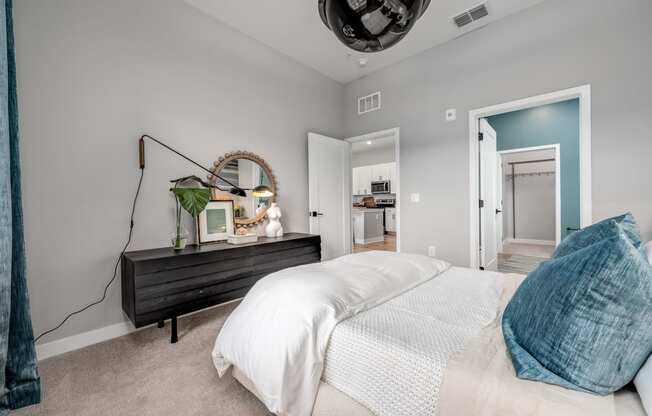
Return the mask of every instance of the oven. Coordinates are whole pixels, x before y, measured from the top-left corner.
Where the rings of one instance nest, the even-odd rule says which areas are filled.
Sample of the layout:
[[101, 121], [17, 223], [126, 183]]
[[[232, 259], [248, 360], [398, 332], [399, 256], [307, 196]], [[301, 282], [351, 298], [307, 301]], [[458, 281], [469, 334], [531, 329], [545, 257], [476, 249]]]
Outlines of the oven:
[[391, 193], [391, 190], [390, 181], [375, 181], [371, 183], [371, 190], [372, 194], [387, 194]]

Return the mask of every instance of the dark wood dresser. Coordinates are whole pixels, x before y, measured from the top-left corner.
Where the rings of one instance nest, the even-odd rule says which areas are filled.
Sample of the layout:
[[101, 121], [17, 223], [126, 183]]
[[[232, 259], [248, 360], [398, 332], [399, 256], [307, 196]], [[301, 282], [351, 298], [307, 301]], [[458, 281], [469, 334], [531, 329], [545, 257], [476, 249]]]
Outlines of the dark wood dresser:
[[122, 259], [122, 306], [124, 311], [137, 328], [156, 323], [163, 328], [165, 319], [170, 319], [172, 327], [172, 343], [177, 342], [177, 317], [188, 313], [243, 297], [258, 280], [274, 272], [290, 267], [321, 261], [321, 242], [319, 236], [299, 233], [289, 233], [279, 238], [261, 238], [255, 243], [236, 245], [221, 243], [199, 246], [191, 246], [181, 251], [166, 248], [127, 252]]

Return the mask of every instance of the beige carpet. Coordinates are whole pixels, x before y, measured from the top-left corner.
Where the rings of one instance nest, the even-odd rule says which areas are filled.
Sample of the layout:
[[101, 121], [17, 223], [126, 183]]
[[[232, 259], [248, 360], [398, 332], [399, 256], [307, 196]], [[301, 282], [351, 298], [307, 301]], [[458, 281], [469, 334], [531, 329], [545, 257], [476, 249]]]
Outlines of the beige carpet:
[[111, 416], [155, 416], [170, 415], [185, 416], [204, 415], [217, 416], [226, 415], [251, 416], [268, 414], [263, 405], [229, 375], [220, 380], [212, 364], [211, 353], [216, 336], [226, 317], [235, 308], [234, 303], [193, 315], [179, 320], [179, 344], [169, 344], [169, 321], [164, 329], [150, 328], [110, 341], [40, 362], [40, 371], [44, 391], [42, 404], [12, 413], [12, 416], [36, 415], [59, 416]]

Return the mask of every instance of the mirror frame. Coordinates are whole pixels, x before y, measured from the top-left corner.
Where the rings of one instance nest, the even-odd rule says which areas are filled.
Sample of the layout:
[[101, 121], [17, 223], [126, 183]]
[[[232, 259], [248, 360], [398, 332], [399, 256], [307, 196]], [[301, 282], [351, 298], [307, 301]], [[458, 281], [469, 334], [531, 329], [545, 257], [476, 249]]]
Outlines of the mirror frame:
[[[271, 202], [275, 202], [278, 194], [278, 184], [270, 166], [263, 158], [253, 153], [245, 151], [236, 151], [227, 153], [214, 162], [212, 171], [215, 175], [219, 175], [226, 165], [231, 162], [238, 159], [246, 159], [258, 164], [264, 171], [270, 180], [272, 190], [275, 194], [271, 198]], [[254, 217], [244, 220], [235, 219], [235, 223], [236, 227], [252, 227], [264, 221], [267, 209], [266, 209]], [[212, 192], [212, 199], [217, 200], [235, 200], [230, 194], [213, 189]], [[216, 184], [217, 178], [212, 175], [208, 175], [208, 179], [212, 184]]]

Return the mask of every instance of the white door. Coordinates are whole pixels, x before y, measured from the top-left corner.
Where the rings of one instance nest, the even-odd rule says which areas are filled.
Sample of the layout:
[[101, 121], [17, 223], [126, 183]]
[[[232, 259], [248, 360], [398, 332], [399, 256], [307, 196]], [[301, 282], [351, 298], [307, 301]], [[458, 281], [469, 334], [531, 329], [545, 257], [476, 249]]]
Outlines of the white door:
[[351, 176], [350, 143], [340, 140], [312, 133], [308, 134], [309, 153], [309, 203], [310, 233], [321, 235], [322, 261], [342, 256], [351, 252]]
[[480, 144], [480, 199], [482, 202], [480, 204], [480, 266], [488, 270], [496, 269], [497, 265], [496, 215], [497, 204], [496, 203], [497, 151], [496, 132], [485, 119], [480, 119], [480, 132], [483, 138]]
[[503, 233], [503, 180], [504, 182], [503, 173], [503, 169], [502, 156], [497, 153], [496, 164], [497, 171], [496, 176], [496, 199], [495, 197], [496, 205], [496, 231], [497, 253], [503, 253], [503, 242], [504, 238]]

